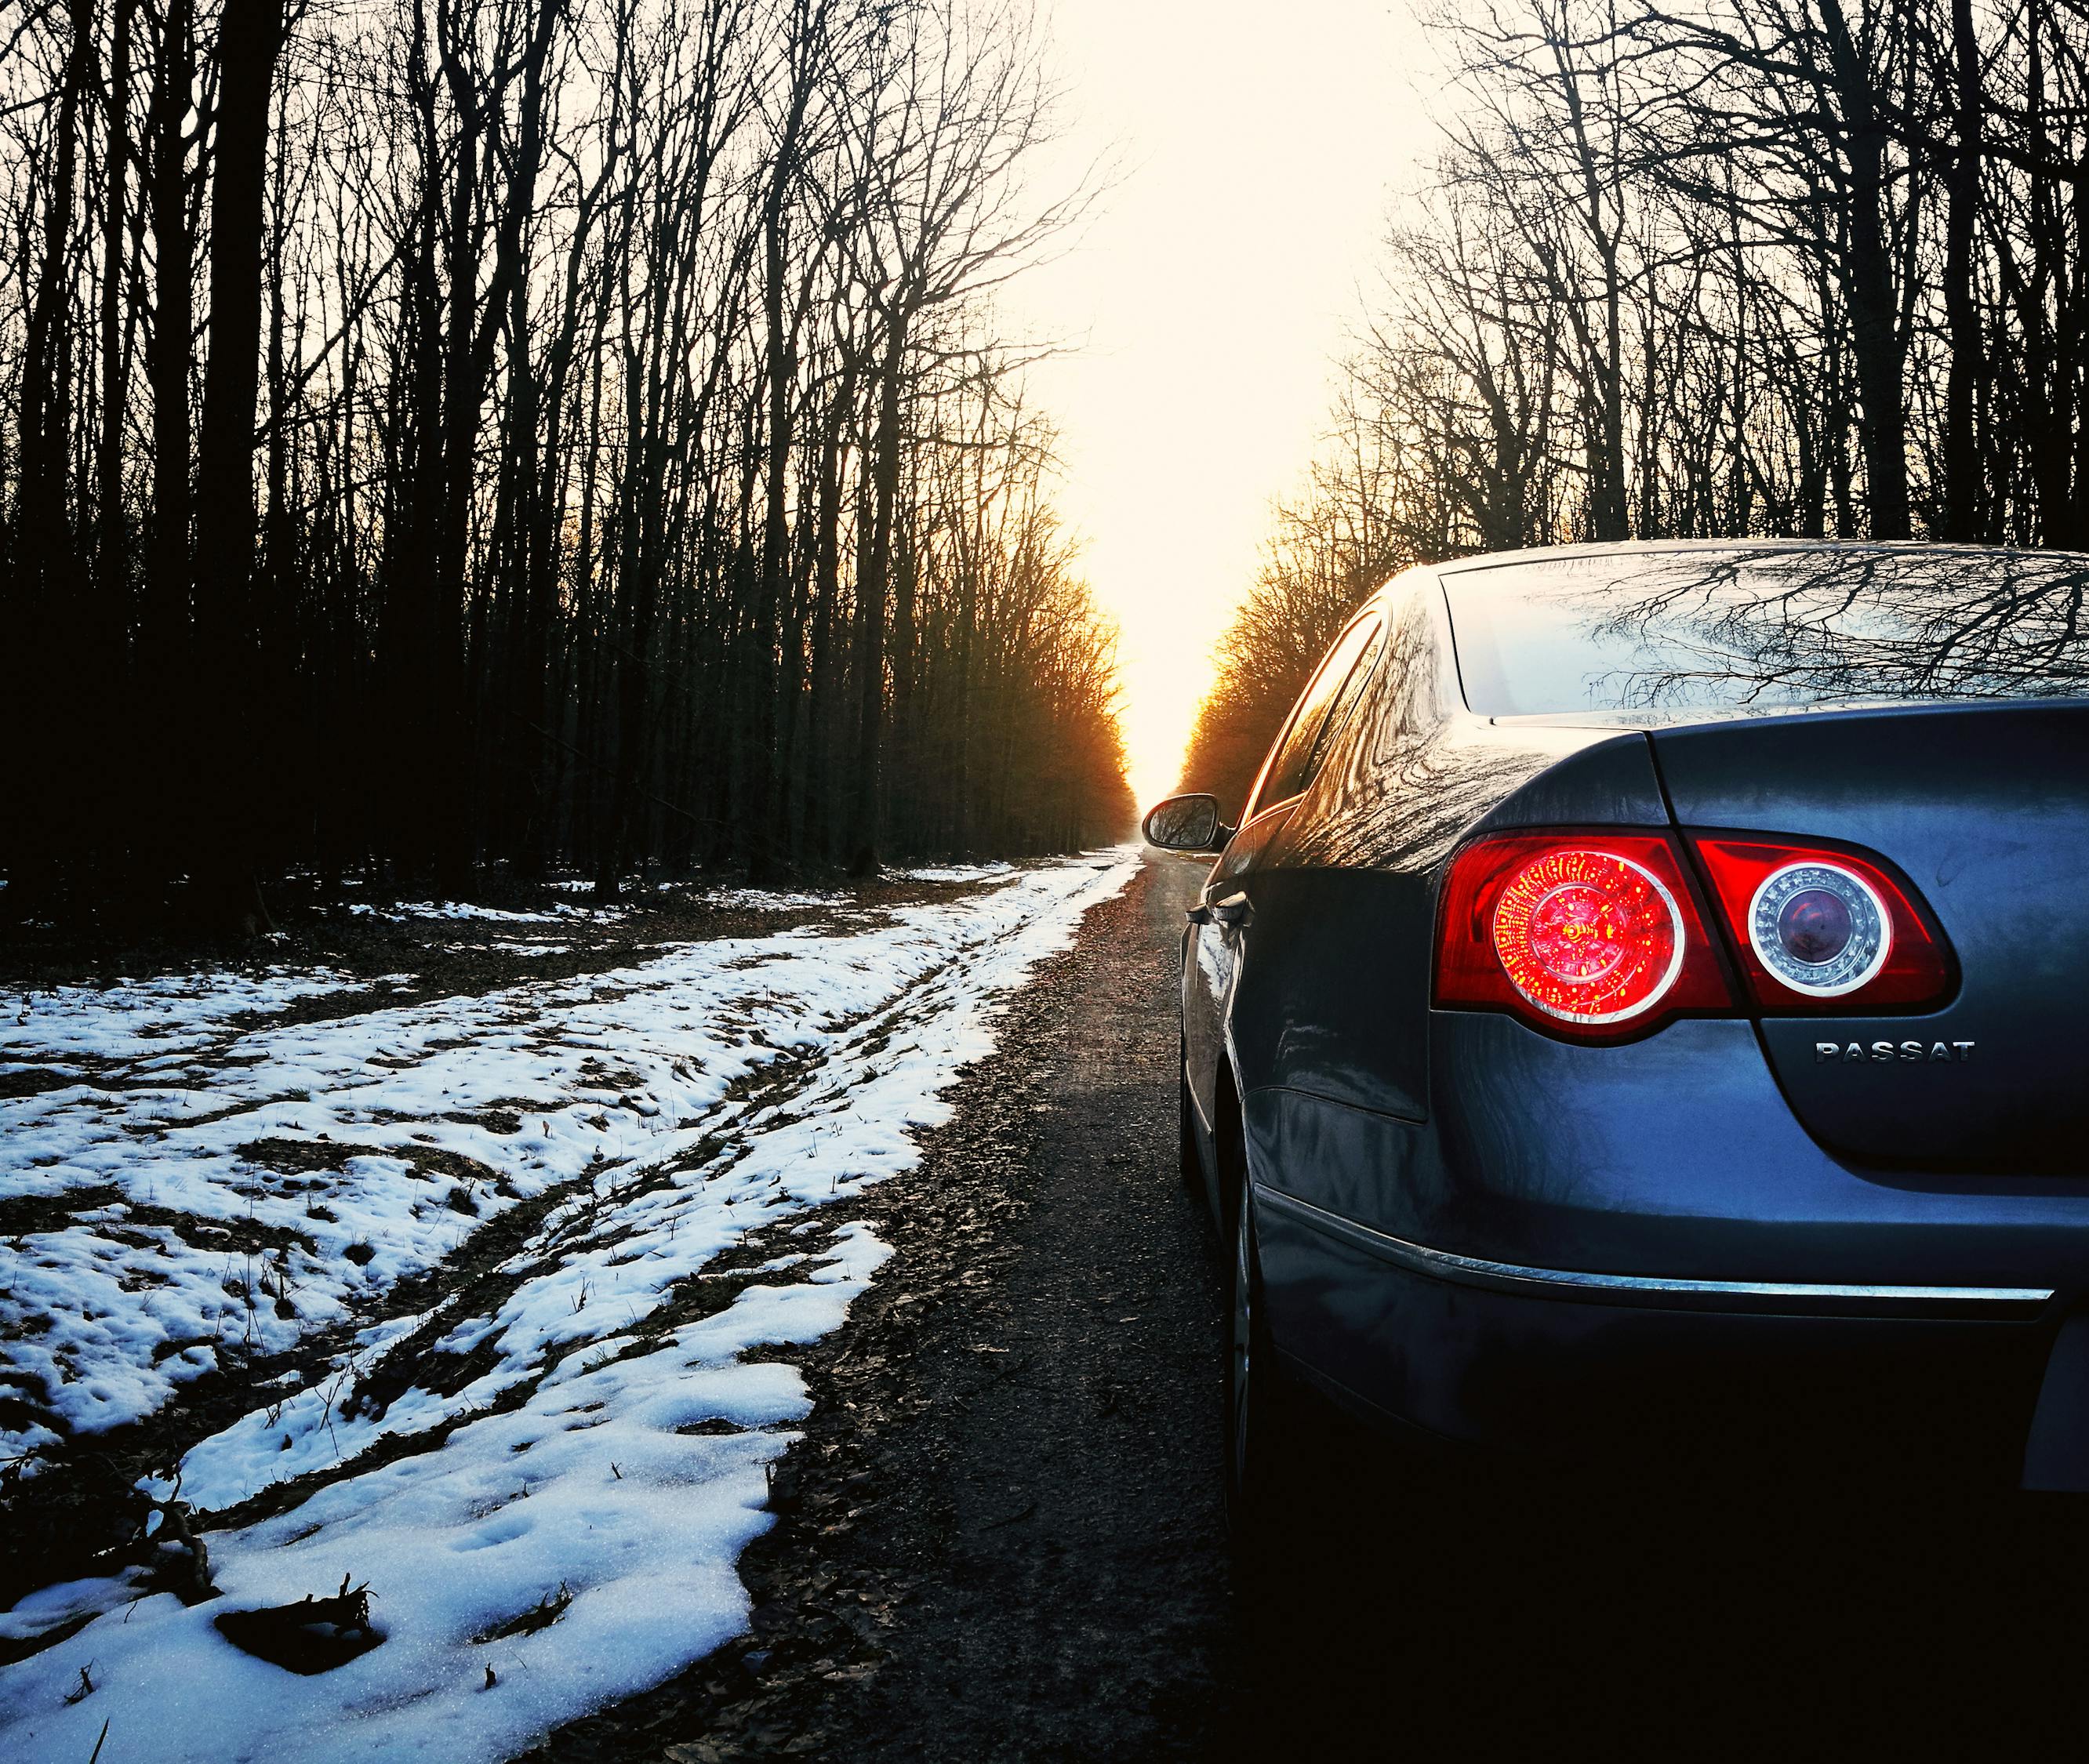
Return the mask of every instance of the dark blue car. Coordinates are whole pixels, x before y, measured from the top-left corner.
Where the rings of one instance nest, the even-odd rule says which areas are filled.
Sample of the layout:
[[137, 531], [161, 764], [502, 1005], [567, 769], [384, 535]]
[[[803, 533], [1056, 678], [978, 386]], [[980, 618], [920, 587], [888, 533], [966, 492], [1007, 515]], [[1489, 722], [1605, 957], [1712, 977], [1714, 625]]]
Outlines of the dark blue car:
[[1234, 829], [1209, 795], [1171, 798], [1147, 817], [1155, 846], [1218, 853], [1185, 937], [1182, 991], [1183, 1160], [1233, 1248], [1229, 1485], [1248, 1504], [1285, 1454], [1284, 1411], [1301, 1381], [1392, 1432], [1567, 1454], [1631, 1444], [1688, 1463], [1790, 1455], [2052, 1488], [2089, 1487], [2089, 556], [1924, 546], [1710, 543], [1578, 547], [1474, 559], [1403, 574], [1359, 610], [1290, 713]]

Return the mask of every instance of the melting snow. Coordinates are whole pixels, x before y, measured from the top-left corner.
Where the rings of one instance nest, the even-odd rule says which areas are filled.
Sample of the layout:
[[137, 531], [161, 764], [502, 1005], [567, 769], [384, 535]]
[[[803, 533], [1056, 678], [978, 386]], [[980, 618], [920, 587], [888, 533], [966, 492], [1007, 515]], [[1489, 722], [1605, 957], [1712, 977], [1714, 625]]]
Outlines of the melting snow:
[[[181, 1495], [208, 1516], [292, 1478], [315, 1479], [288, 1510], [209, 1536], [218, 1598], [191, 1608], [119, 1578], [45, 1589], [0, 1618], [0, 1634], [31, 1635], [85, 1611], [104, 1612], [71, 1638], [0, 1672], [0, 1749], [12, 1760], [83, 1759], [108, 1720], [107, 1758], [500, 1760], [560, 1723], [662, 1680], [740, 1630], [747, 1603], [732, 1565], [764, 1526], [764, 1466], [787, 1449], [807, 1398], [796, 1369], [743, 1351], [808, 1342], [834, 1328], [886, 1253], [846, 1203], [916, 1156], [908, 1130], [946, 1117], [937, 1093], [990, 1046], [993, 1003], [1131, 876], [1130, 856], [1024, 870], [989, 893], [894, 912], [873, 930], [688, 944], [630, 969], [307, 1024], [269, 1023], [296, 999], [353, 983], [327, 973], [202, 976], [148, 987], [0, 997], [0, 1060], [77, 1060], [82, 1081], [0, 1102], [0, 1197], [50, 1201], [79, 1186], [116, 1192], [109, 1204], [11, 1242], [9, 1287], [0, 1296], [0, 1384], [82, 1431], [148, 1414], [235, 1338], [253, 1352], [287, 1348], [317, 1323], [350, 1322], [390, 1284], [446, 1257], [487, 1217], [558, 1187], [555, 1204], [502, 1269], [489, 1312], [445, 1309], [366, 1327], [322, 1372], [195, 1447], [181, 1466]], [[334, 1591], [345, 1575], [370, 1584], [385, 1644], [326, 1675], [300, 1678], [238, 1651], [211, 1627], [217, 1613]], [[450, 1395], [407, 1383], [387, 1401], [348, 1401], [386, 1355], [428, 1337], [476, 1374]], [[689, 1304], [708, 1264], [758, 1227], [813, 1234], [736, 1279], [720, 1308]], [[562, 1616], [535, 1633], [483, 1640], [548, 1599], [572, 1595]], [[387, 1463], [354, 1461], [386, 1436], [423, 1434]], [[0, 1449], [31, 1452], [54, 1436], [32, 1421]], [[98, 1689], [68, 1707], [84, 1666]]]
[[701, 897], [706, 905], [764, 911], [782, 911], [834, 906], [847, 901], [850, 897], [843, 892], [794, 892], [740, 888], [705, 890]]
[[1011, 873], [1014, 867], [1004, 862], [989, 862], [978, 864], [963, 864], [906, 869], [898, 872], [903, 878], [920, 881], [948, 883], [980, 881]]
[[611, 920], [624, 916], [628, 910], [615, 905], [581, 908], [558, 901], [543, 910], [511, 910], [459, 901], [423, 901], [381, 906], [370, 903], [351, 903], [347, 909], [351, 914], [395, 922], [426, 918], [483, 921], [510, 923], [544, 923], [577, 919]]

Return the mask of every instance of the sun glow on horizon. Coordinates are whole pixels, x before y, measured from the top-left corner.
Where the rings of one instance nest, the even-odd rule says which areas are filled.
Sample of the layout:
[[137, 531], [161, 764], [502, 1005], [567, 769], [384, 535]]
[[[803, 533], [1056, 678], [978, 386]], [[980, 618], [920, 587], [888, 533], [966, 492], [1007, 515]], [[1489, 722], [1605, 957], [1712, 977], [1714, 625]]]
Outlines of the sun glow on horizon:
[[1272, 502], [1299, 483], [1326, 420], [1333, 368], [1371, 275], [1393, 191], [1411, 181], [1429, 136], [1414, 87], [1426, 52], [1405, 4], [1331, 0], [1281, 11], [1238, 0], [1053, 0], [1053, 30], [1070, 128], [1035, 175], [1040, 193], [1111, 158], [1124, 168], [1085, 229], [1062, 255], [1016, 278], [1004, 294], [1009, 312], [1034, 334], [1072, 344], [1032, 370], [1032, 395], [1058, 424], [1066, 466], [1059, 507], [1085, 546], [1083, 569], [1121, 630], [1129, 771], [1143, 808], [1173, 787], [1191, 718], [1209, 679], [1211, 645], [1255, 577]]

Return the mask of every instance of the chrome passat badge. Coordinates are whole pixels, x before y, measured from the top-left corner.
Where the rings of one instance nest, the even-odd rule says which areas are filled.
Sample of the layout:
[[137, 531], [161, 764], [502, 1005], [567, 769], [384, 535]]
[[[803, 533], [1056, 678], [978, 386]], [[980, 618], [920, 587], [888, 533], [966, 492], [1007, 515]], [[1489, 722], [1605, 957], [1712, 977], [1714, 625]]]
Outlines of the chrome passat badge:
[[1896, 1042], [1881, 1040], [1870, 1043], [1822, 1041], [1814, 1043], [1817, 1064], [1834, 1062], [1844, 1064], [1899, 1062], [1930, 1064], [1964, 1063], [1971, 1058], [1976, 1043], [1971, 1040], [1927, 1043], [1912, 1040]]

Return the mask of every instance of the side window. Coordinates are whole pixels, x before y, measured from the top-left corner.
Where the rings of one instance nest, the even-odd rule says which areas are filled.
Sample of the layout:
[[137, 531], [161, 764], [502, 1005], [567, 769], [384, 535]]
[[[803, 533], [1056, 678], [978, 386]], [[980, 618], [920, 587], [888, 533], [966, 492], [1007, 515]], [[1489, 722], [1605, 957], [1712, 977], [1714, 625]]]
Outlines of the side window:
[[1339, 727], [1371, 671], [1363, 661], [1381, 624], [1375, 611], [1353, 623], [1336, 641], [1302, 696], [1290, 720], [1268, 758], [1243, 820], [1299, 794], [1310, 781], [1321, 747], [1323, 732]]
[[1361, 698], [1364, 695], [1377, 670], [1374, 664], [1379, 647], [1375, 640], [1379, 628], [1379, 621], [1372, 620], [1360, 652], [1332, 701], [1322, 722], [1304, 781], [1309, 783], [1319, 773]]

